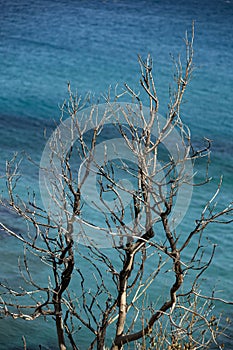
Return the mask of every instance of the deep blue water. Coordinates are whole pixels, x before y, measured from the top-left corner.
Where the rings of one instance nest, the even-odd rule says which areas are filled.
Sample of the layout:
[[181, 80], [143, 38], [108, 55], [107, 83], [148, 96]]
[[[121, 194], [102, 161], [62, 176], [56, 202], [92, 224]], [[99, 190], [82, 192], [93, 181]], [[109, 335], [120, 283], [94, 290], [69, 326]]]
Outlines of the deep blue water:
[[[15, 151], [24, 152], [39, 162], [45, 142], [44, 130], [50, 133], [59, 117], [59, 106], [67, 96], [67, 80], [83, 98], [89, 91], [97, 97], [102, 93], [106, 93], [109, 85], [114, 86], [118, 83], [120, 89], [126, 81], [131, 87], [137, 87], [139, 76], [137, 57], [138, 52], [144, 57], [150, 52], [154, 60], [154, 69], [160, 103], [160, 113], [164, 113], [167, 108], [169, 83], [172, 79], [173, 70], [170, 54], [184, 53], [183, 37], [186, 30], [191, 30], [191, 22], [195, 19], [195, 70], [183, 106], [184, 119], [191, 129], [194, 143], [199, 144], [204, 136], [213, 140], [212, 161], [209, 171], [214, 181], [203, 189], [195, 191], [192, 203], [192, 218], [197, 214], [205, 201], [214, 190], [220, 175], [224, 176], [223, 188], [219, 200], [220, 204], [232, 201], [233, 187], [233, 136], [233, 117], [232, 113], [233, 101], [233, 70], [232, 66], [233, 48], [233, 0], [194, 1], [180, 0], [105, 1], [37, 0], [33, 1], [19, 0], [0, 0], [0, 180], [1, 190], [5, 192], [5, 181], [1, 178], [5, 171], [5, 160], [12, 158]], [[233, 300], [233, 287], [232, 272], [233, 268], [232, 245], [233, 227], [229, 226], [220, 227], [215, 225], [208, 232], [209, 237], [218, 247], [213, 264], [206, 276], [207, 286], [216, 284], [216, 289], [221, 290], [224, 298]], [[0, 336], [1, 350], [21, 348], [21, 335], [25, 334], [31, 347], [43, 344], [54, 349], [56, 345], [51, 324], [43, 325], [40, 333], [35, 336], [34, 324], [0, 320]], [[0, 276], [14, 279], [15, 272], [11, 259], [19, 255], [20, 249], [13, 241], [1, 233], [0, 259], [1, 263]], [[22, 164], [23, 181], [19, 182], [19, 191], [21, 195], [26, 196], [25, 186], [38, 189], [38, 172], [34, 166], [25, 160]], [[19, 222], [10, 212], [0, 209], [0, 219], [15, 229]], [[189, 216], [183, 223], [184, 229], [190, 225]], [[226, 313], [233, 316], [232, 309], [224, 307]], [[232, 349], [233, 345], [227, 344], [226, 349]], [[85, 350], [85, 342], [80, 347]]]

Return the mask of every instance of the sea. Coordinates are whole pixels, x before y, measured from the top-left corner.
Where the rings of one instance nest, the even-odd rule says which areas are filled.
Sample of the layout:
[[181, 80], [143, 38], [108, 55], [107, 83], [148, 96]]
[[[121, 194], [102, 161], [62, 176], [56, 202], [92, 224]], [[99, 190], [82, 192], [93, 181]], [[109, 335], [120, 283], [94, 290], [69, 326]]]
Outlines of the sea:
[[[182, 118], [190, 129], [194, 146], [201, 147], [205, 144], [204, 138], [212, 139], [211, 158], [209, 165], [209, 176], [213, 179], [207, 185], [194, 188], [192, 200], [186, 217], [180, 225], [180, 232], [187, 232], [194, 224], [194, 218], [198, 219], [206, 203], [215, 192], [222, 176], [222, 188], [216, 200], [218, 209], [227, 206], [233, 199], [233, 0], [76, 0], [0, 0], [0, 191], [3, 202], [7, 199], [5, 175], [7, 162], [17, 155], [17, 159], [21, 161], [18, 172], [21, 176], [15, 191], [26, 201], [30, 191], [39, 195], [38, 167], [46, 142], [46, 138], [55, 128], [61, 117], [60, 105], [69, 98], [66, 84], [70, 82], [72, 90], [84, 99], [87, 94], [92, 96], [93, 101], [97, 101], [107, 94], [110, 86], [113, 93], [116, 86], [121, 93], [125, 82], [136, 91], [138, 90], [140, 73], [138, 61], [138, 54], [145, 59], [149, 52], [153, 60], [153, 69], [160, 105], [160, 114], [166, 114], [169, 97], [169, 86], [173, 82], [174, 70], [172, 57], [180, 56], [184, 63], [185, 53], [184, 39], [187, 31], [190, 38], [193, 20], [195, 24], [194, 55], [194, 69], [182, 106]], [[203, 276], [201, 292], [209, 294], [214, 287], [216, 296], [233, 302], [233, 225], [220, 225], [215, 223], [206, 230], [205, 242], [217, 245], [215, 255], [210, 267]], [[58, 349], [53, 321], [43, 319], [32, 322], [0, 317], [0, 350], [24, 349], [22, 335], [26, 340], [28, 349]], [[0, 281], [20, 286], [20, 275], [18, 269], [18, 257], [23, 254], [23, 247], [1, 229], [0, 234]], [[21, 220], [10, 210], [0, 206], [0, 221], [20, 233]], [[213, 313], [222, 314], [223, 323], [227, 316], [233, 320], [233, 305], [216, 303]], [[226, 350], [233, 350], [233, 328], [230, 324], [224, 340]], [[198, 179], [203, 181], [206, 168], [203, 160], [195, 170]], [[89, 342], [84, 330], [81, 335], [78, 345], [81, 350], [87, 349]], [[43, 279], [38, 271], [38, 280]]]

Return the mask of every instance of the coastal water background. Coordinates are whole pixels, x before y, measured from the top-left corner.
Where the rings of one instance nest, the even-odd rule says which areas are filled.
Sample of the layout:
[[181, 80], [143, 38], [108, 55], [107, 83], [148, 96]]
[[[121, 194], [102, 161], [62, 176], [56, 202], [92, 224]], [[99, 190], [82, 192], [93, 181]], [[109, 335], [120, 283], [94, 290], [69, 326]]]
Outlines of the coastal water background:
[[[160, 114], [165, 113], [167, 109], [169, 85], [174, 75], [170, 55], [183, 54], [185, 50], [183, 40], [186, 29], [191, 31], [192, 20], [195, 20], [195, 70], [186, 95], [183, 110], [184, 120], [190, 127], [195, 145], [201, 145], [204, 136], [213, 140], [210, 174], [214, 179], [209, 185], [195, 192], [191, 207], [193, 217], [198, 214], [217, 186], [220, 177], [223, 173], [223, 184], [218, 205], [232, 201], [233, 187], [233, 136], [233, 117], [232, 113], [233, 99], [233, 70], [232, 66], [233, 48], [233, 0], [193, 1], [152, 0], [144, 1], [105, 1], [37, 0], [33, 1], [19, 0], [0, 0], [0, 187], [5, 196], [5, 182], [4, 177], [6, 160], [11, 159], [16, 151], [21, 155], [23, 151], [38, 163], [45, 145], [44, 130], [50, 133], [60, 116], [59, 107], [67, 96], [67, 81], [71, 82], [72, 88], [84, 97], [89, 91], [97, 97], [108, 90], [109, 85], [114, 86], [119, 83], [119, 91], [125, 82], [137, 90], [139, 77], [137, 58], [138, 53], [145, 57], [149, 52], [154, 60], [154, 72], [160, 100]], [[212, 266], [206, 275], [206, 291], [213, 285], [223, 298], [233, 300], [233, 281], [232, 277], [233, 263], [232, 253], [233, 245], [233, 227], [213, 225], [208, 231], [208, 236], [211, 241], [218, 244], [215, 258]], [[56, 341], [52, 326], [42, 322], [29, 323], [0, 319], [0, 348], [4, 350], [22, 348], [21, 336], [25, 335], [31, 350], [41, 344], [46, 348], [56, 349]], [[14, 240], [0, 230], [0, 279], [18, 280], [19, 276], [13, 263], [22, 250]], [[26, 199], [28, 187], [38, 192], [38, 169], [27, 161], [23, 161], [21, 167], [23, 179], [19, 184], [19, 193]], [[19, 229], [18, 219], [9, 211], [0, 207], [0, 220], [15, 229]], [[224, 311], [226, 315], [233, 318], [232, 308], [220, 305], [218, 312]], [[229, 339], [226, 344], [226, 349], [233, 349], [233, 341]], [[194, 222], [184, 221], [183, 231]], [[80, 348], [86, 349], [84, 336]], [[34, 331], [40, 325], [40, 331]], [[205, 170], [200, 167], [200, 174]]]

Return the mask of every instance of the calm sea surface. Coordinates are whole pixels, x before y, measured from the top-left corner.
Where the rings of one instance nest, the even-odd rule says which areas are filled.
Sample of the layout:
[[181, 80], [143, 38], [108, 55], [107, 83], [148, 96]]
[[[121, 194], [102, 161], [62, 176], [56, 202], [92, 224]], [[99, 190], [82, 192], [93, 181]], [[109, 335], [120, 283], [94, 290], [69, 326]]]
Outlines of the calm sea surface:
[[[170, 54], [184, 53], [183, 39], [186, 30], [191, 30], [191, 22], [195, 19], [195, 71], [183, 107], [184, 120], [190, 127], [195, 144], [201, 144], [203, 136], [213, 140], [212, 159], [209, 171], [214, 180], [204, 188], [195, 190], [190, 210], [191, 214], [183, 222], [183, 231], [190, 226], [191, 218], [197, 217], [198, 213], [215, 189], [221, 175], [223, 174], [223, 185], [219, 200], [220, 205], [232, 201], [233, 193], [233, 63], [233, 0], [194, 1], [180, 0], [103, 1], [39, 0], [30, 1], [22, 0], [0, 0], [0, 186], [5, 196], [5, 182], [4, 177], [6, 159], [12, 158], [15, 152], [24, 152], [36, 161], [39, 161], [45, 144], [44, 131], [51, 132], [55, 121], [59, 119], [59, 106], [67, 96], [67, 80], [83, 98], [89, 91], [97, 97], [111, 86], [119, 85], [119, 90], [126, 81], [131, 87], [137, 87], [139, 76], [137, 57], [138, 52], [145, 58], [149, 51], [154, 60], [154, 71], [158, 89], [162, 114], [167, 108], [169, 83], [172, 79], [173, 72]], [[233, 300], [233, 256], [233, 225], [221, 227], [216, 225], [210, 228], [207, 233], [209, 239], [218, 246], [213, 264], [206, 274], [204, 291], [214, 285], [224, 298]], [[7, 319], [6, 321], [0, 320], [0, 346], [2, 350], [23, 348], [21, 336], [25, 334], [30, 349], [38, 349], [40, 343], [44, 349], [56, 349], [56, 341], [51, 322], [36, 321], [35, 323], [28, 323]], [[16, 242], [0, 231], [0, 280], [6, 279], [17, 281], [17, 270], [13, 263], [22, 250]], [[28, 187], [38, 191], [38, 170], [31, 164], [23, 160], [22, 165], [23, 180], [19, 184], [19, 193], [26, 199]], [[18, 220], [10, 212], [0, 208], [0, 220], [18, 230]], [[218, 310], [233, 318], [232, 308], [217, 305]], [[80, 349], [86, 349], [84, 334], [81, 340]], [[226, 346], [227, 350], [233, 349], [233, 342], [229, 340]], [[39, 333], [34, 331], [40, 327]]]

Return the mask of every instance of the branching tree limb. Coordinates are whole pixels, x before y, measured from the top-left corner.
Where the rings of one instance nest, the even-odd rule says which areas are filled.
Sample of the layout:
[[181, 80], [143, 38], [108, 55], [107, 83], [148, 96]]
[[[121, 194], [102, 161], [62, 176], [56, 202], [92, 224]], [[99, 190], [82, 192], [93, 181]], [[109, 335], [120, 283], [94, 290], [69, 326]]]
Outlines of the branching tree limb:
[[[203, 149], [197, 150], [192, 147], [190, 130], [183, 123], [181, 113], [183, 97], [193, 72], [193, 57], [194, 25], [191, 38], [185, 37], [186, 59], [184, 64], [180, 57], [173, 59], [175, 70], [173, 91], [171, 87], [167, 116], [159, 116], [160, 103], [153, 74], [153, 63], [150, 55], [145, 59], [138, 57], [141, 73], [139, 92], [134, 91], [127, 83], [123, 92], [115, 95], [112, 103], [109, 92], [103, 105], [89, 105], [89, 96], [83, 104], [78, 95], [74, 95], [68, 83], [68, 99], [62, 104], [60, 124], [47, 142], [40, 165], [43, 205], [33, 193], [29, 201], [16, 195], [20, 162], [16, 156], [6, 164], [6, 179], [8, 200], [1, 199], [1, 205], [13, 212], [26, 223], [24, 230], [13, 230], [8, 223], [0, 222], [0, 228], [23, 245], [24, 253], [18, 267], [22, 280], [22, 286], [12, 288], [5, 282], [0, 280], [0, 315], [32, 321], [39, 317], [51, 317], [55, 319], [57, 337], [60, 350], [70, 347], [75, 350], [83, 348], [102, 350], [109, 346], [114, 350], [120, 350], [129, 346], [144, 349], [207, 349], [213, 341], [221, 350], [217, 336], [224, 332], [211, 314], [212, 305], [216, 301], [233, 304], [213, 294], [205, 295], [199, 292], [200, 279], [212, 262], [216, 246], [211, 246], [208, 252], [203, 246], [203, 238], [206, 227], [213, 223], [232, 224], [232, 202], [219, 211], [215, 202], [222, 185], [222, 178], [216, 191], [205, 205], [194, 225], [184, 232], [178, 226], [189, 206], [193, 186], [202, 185], [210, 181], [208, 174], [209, 157], [211, 144], [209, 140]], [[199, 158], [207, 158], [207, 172], [205, 180], [199, 184], [194, 184], [195, 176], [192, 169]], [[48, 274], [47, 283], [43, 285], [36, 280], [29, 257], [45, 265]], [[88, 345], [79, 344], [78, 332], [81, 328], [86, 331]], [[161, 292], [162, 287], [161, 276], [169, 276], [165, 292]], [[120, 97], [130, 96], [130, 103], [121, 103]], [[23, 337], [24, 349], [28, 345]], [[159, 287], [161, 295], [154, 291]], [[189, 284], [188, 288], [186, 281], [189, 277]]]

